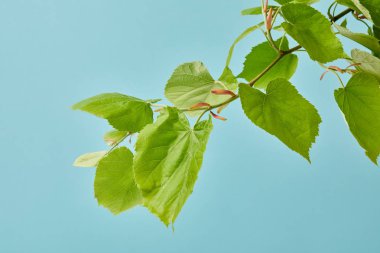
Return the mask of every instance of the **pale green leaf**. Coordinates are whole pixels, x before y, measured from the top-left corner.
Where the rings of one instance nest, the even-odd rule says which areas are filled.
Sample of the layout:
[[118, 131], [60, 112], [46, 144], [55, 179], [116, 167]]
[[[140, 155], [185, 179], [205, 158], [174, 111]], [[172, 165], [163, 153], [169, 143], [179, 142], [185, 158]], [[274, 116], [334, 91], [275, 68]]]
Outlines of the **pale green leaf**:
[[357, 49], [353, 49], [351, 53], [352, 58], [355, 64], [356, 63], [360, 63], [359, 67], [358, 65], [357, 67], [364, 72], [368, 73], [373, 75], [380, 80], [380, 59], [376, 57], [369, 53]]
[[101, 159], [107, 154], [107, 151], [99, 151], [97, 152], [87, 153], [80, 156], [74, 161], [73, 166], [80, 167], [96, 167], [96, 166]]
[[221, 95], [215, 95], [211, 93], [211, 89], [226, 89], [220, 82], [214, 80], [202, 62], [192, 62], [183, 64], [176, 68], [168, 82], [165, 89], [165, 95], [169, 101], [173, 103], [177, 108], [186, 109], [198, 103], [203, 102], [213, 105], [224, 101], [229, 98], [229, 96]]
[[351, 78], [345, 88], [341, 88], [335, 91], [335, 98], [338, 105], [345, 117], [351, 132], [357, 140], [360, 145], [364, 148], [368, 157], [377, 165], [377, 159], [380, 153], [380, 82], [373, 76], [366, 73], [358, 73]]
[[125, 131], [112, 130], [108, 132], [104, 135], [104, 141], [108, 144], [106, 145], [112, 146], [118, 143], [124, 139], [128, 134], [128, 133], [129, 132]]
[[100, 161], [97, 167], [94, 185], [95, 192], [95, 196], [99, 204], [105, 207], [115, 214], [120, 213], [142, 203], [142, 198], [141, 193], [135, 182], [133, 171], [133, 155], [131, 151], [125, 147], [121, 147], [114, 150], [101, 160]]
[[259, 23], [259, 24], [248, 28], [239, 35], [235, 40], [231, 46], [229, 50], [228, 56], [226, 62], [226, 67], [228, 67], [230, 63], [233, 53], [235, 46], [243, 39], [247, 36], [254, 31], [258, 29], [265, 24], [264, 23], [264, 22]]
[[222, 82], [225, 87], [229, 90], [235, 91], [237, 89], [238, 85], [238, 81], [237, 79], [232, 72], [230, 68], [226, 66], [223, 71], [222, 75], [219, 77], [219, 81]]
[[367, 19], [372, 21], [371, 15], [370, 14], [367, 8], [361, 4], [362, 0], [351, 0], [359, 11], [359, 12], [363, 14]]
[[249, 119], [256, 125], [279, 139], [291, 149], [296, 151], [310, 162], [309, 151], [317, 136], [321, 119], [315, 107], [302, 97], [291, 83], [284, 79], [277, 79], [270, 82], [265, 93], [259, 90], [243, 84], [239, 86], [239, 93], [243, 110]]
[[303, 4], [287, 4], [282, 7], [282, 14], [287, 22], [283, 23], [282, 25], [287, 33], [292, 37], [302, 46], [306, 49], [311, 59], [324, 63], [333, 61], [343, 56], [343, 48], [341, 43], [331, 29], [329, 20], [319, 12], [310, 6]]
[[380, 55], [380, 44], [378, 39], [374, 37], [367, 34], [360, 33], [356, 33], [352, 32], [346, 28], [343, 27], [336, 24], [334, 24], [340, 34], [364, 46], [374, 52], [376, 55]]
[[209, 135], [212, 129], [212, 124], [211, 119], [205, 121], [201, 121], [192, 128], [189, 123], [184, 114], [176, 109], [168, 107], [158, 118], [155, 123], [147, 126], [139, 135], [136, 146], [136, 152], [134, 168], [136, 181], [143, 194], [144, 200], [144, 204], [151, 212], [155, 214], [167, 225], [174, 222], [185, 202], [192, 192], [200, 168], [202, 163], [204, 153]]
[[[245, 79], [249, 82], [259, 74], [278, 57], [278, 52], [272, 48], [269, 42], [264, 42], [252, 48], [251, 52], [247, 55], [244, 64], [244, 68], [242, 72], [237, 76]], [[292, 54], [288, 54], [282, 58], [279, 62], [268, 71], [255, 83], [255, 87], [260, 88], [265, 88], [269, 82], [275, 79], [280, 78], [290, 79], [295, 72], [297, 67], [298, 61], [297, 55]], [[278, 47], [281, 43], [281, 50], [289, 50], [287, 38], [285, 36], [283, 39], [279, 38], [275, 43]]]
[[122, 131], [137, 132], [141, 130], [146, 125], [153, 122], [153, 113], [149, 103], [143, 100], [133, 97], [117, 93], [105, 93], [84, 100], [74, 105], [72, 108], [84, 111], [95, 115], [99, 117], [107, 119], [110, 124], [115, 128]]

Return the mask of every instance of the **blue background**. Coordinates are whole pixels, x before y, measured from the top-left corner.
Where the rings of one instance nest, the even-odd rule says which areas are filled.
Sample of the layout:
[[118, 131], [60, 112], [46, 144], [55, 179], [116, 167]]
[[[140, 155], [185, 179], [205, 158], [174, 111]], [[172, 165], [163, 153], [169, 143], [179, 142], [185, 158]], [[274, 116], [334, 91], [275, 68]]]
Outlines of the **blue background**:
[[[110, 127], [101, 120], [86, 114], [70, 110], [70, 105], [82, 99], [99, 93], [116, 91], [143, 98], [163, 97], [163, 88], [173, 69], [180, 63], [196, 60], [202, 60], [216, 78], [221, 72], [229, 46], [242, 30], [259, 20], [252, 17], [240, 17], [239, 10], [259, 4], [259, 1], [240, 0], [167, 0], [113, 1], [87, 0], [0, 0], [0, 112], [1, 116], [0, 133], [0, 252], [8, 253], [83, 252], [221, 252], [295, 253], [380, 252], [380, 201], [380, 170], [365, 157], [364, 152], [350, 134], [333, 98], [333, 90], [340, 85], [331, 73], [321, 82], [319, 78], [323, 70], [315, 63], [308, 60], [305, 53], [299, 53], [301, 67], [292, 80], [302, 94], [318, 108], [323, 120], [318, 139], [311, 152], [312, 165], [274, 138], [251, 124], [241, 111], [239, 103], [235, 103], [222, 114], [230, 119], [226, 122], [216, 122], [194, 192], [184, 207], [175, 225], [175, 234], [144, 208], [139, 207], [117, 216], [98, 206], [93, 196], [94, 170], [74, 168], [71, 164], [75, 157], [86, 152], [106, 149], [101, 137]], [[245, 55], [253, 45], [263, 41], [261, 33], [256, 33], [238, 46], [231, 67], [238, 74]], [[328, 3], [315, 5], [325, 11]]]

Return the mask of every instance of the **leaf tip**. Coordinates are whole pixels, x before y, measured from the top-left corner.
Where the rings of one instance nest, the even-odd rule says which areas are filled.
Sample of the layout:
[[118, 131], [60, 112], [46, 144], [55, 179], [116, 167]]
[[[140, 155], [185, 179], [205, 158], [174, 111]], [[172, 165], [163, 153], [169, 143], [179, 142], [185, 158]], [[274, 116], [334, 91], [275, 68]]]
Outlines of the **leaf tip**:
[[377, 162], [379, 154], [375, 154], [368, 151], [366, 151], [366, 154], [367, 156], [371, 161], [372, 162], [377, 166], [379, 166], [378, 161]]

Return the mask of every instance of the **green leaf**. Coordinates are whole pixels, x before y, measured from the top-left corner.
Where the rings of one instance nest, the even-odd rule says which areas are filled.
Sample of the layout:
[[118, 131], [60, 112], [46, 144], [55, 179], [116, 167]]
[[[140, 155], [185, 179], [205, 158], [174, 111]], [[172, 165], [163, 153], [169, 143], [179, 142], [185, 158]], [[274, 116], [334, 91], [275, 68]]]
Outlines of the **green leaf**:
[[229, 67], [225, 67], [222, 74], [219, 78], [219, 81], [223, 83], [225, 87], [229, 90], [235, 91], [237, 89], [238, 85], [238, 81], [236, 77], [234, 75]]
[[[380, 27], [380, 1], [378, 0], [360, 0], [361, 5], [365, 7], [366, 10], [368, 10], [369, 15], [371, 18], [376, 27]], [[365, 15], [366, 17], [368, 16], [366, 15]]]
[[292, 37], [302, 46], [306, 49], [311, 59], [324, 63], [333, 61], [343, 56], [343, 48], [341, 43], [331, 29], [329, 20], [319, 12], [310, 6], [303, 4], [287, 4], [282, 7], [282, 14], [287, 22], [283, 23], [282, 25], [287, 33]]
[[121, 147], [114, 150], [101, 160], [100, 161], [97, 167], [94, 185], [95, 192], [95, 196], [99, 204], [105, 207], [115, 214], [120, 213], [137, 205], [141, 204], [142, 200], [141, 192], [136, 185], [133, 173], [133, 155], [131, 151], [125, 147]]
[[262, 8], [261, 6], [259, 7], [248, 8], [241, 11], [241, 14], [244, 15], [261, 15], [262, 13]]
[[265, 93], [259, 90], [243, 84], [239, 86], [239, 94], [241, 98], [242, 107], [247, 117], [256, 125], [279, 139], [291, 149], [300, 154], [310, 162], [309, 151], [318, 134], [319, 124], [321, 123], [321, 119], [315, 107], [302, 97], [291, 83], [284, 79], [277, 79], [270, 82]]
[[352, 58], [355, 64], [356, 63], [360, 63], [359, 67], [358, 65], [357, 67], [362, 71], [371, 74], [380, 80], [380, 59], [366, 52], [356, 49], [355, 49], [351, 51]]
[[282, 5], [290, 3], [297, 3], [308, 4], [312, 4], [317, 2], [320, 0], [274, 0], [277, 2]]
[[368, 157], [377, 165], [377, 159], [380, 153], [380, 82], [373, 76], [366, 73], [358, 73], [351, 78], [345, 88], [341, 88], [335, 91], [334, 95], [337, 103], [344, 115], [351, 132], [357, 140], [360, 145], [364, 148]]
[[264, 23], [264, 22], [259, 23], [259, 24], [248, 28], [236, 38], [234, 42], [231, 46], [229, 50], [228, 56], [226, 62], [226, 67], [228, 67], [230, 63], [233, 53], [235, 46], [243, 39], [247, 36], [254, 31], [258, 29], [265, 24]]
[[152, 104], [156, 103], [162, 100], [163, 99], [149, 99], [144, 101], [148, 102], [146, 103]]
[[136, 152], [134, 169], [136, 181], [143, 194], [144, 200], [144, 204], [151, 212], [155, 214], [167, 225], [174, 222], [185, 202], [193, 190], [197, 175], [202, 163], [204, 153], [209, 135], [212, 129], [212, 123], [211, 119], [200, 122], [191, 128], [188, 121], [183, 113], [174, 108], [168, 107], [158, 118], [155, 123], [147, 126], [139, 135], [136, 145]]
[[[243, 78], [249, 82], [264, 70], [269, 65], [277, 58], [278, 54], [276, 50], [272, 48], [269, 42], [264, 42], [252, 48], [251, 52], [247, 55], [244, 64], [244, 68], [242, 72], [237, 77]], [[269, 82], [275, 79], [280, 78], [290, 79], [295, 72], [298, 64], [298, 59], [296, 55], [292, 54], [288, 54], [281, 59], [278, 63], [267, 72], [256, 82], [255, 87], [260, 88], [265, 88]], [[281, 50], [289, 50], [288, 42], [285, 36], [281, 43], [281, 38], [274, 43], [278, 46], [281, 45]]]
[[380, 39], [380, 28], [375, 26], [373, 26], [373, 32], [374, 36], [378, 39]]
[[87, 153], [80, 156], [74, 161], [73, 166], [80, 167], [96, 167], [96, 166], [101, 159], [107, 154], [107, 151], [99, 151], [97, 152]]
[[367, 27], [367, 34], [371, 36], [375, 36], [372, 29], [369, 27]]
[[84, 100], [74, 105], [72, 108], [76, 110], [81, 110], [95, 115], [99, 117], [107, 119], [110, 124], [115, 128], [122, 131], [137, 132], [147, 125], [153, 122], [153, 112], [149, 105], [146, 101], [133, 97], [117, 93], [105, 93]]
[[352, 32], [346, 28], [343, 27], [336, 24], [334, 24], [340, 34], [364, 46], [372, 51], [377, 55], [380, 55], [380, 44], [378, 39], [372, 36], [366, 34], [360, 33], [356, 33]]
[[283, 25], [279, 25], [275, 26], [271, 29], [277, 31], [284, 32], [284, 30], [282, 26]]
[[129, 132], [125, 131], [112, 130], [108, 132], [104, 135], [104, 141], [108, 144], [106, 145], [112, 146], [118, 143], [124, 139], [128, 134], [128, 133]]
[[[229, 98], [229, 96], [221, 95], [215, 95], [211, 93], [211, 89], [226, 89], [220, 82], [214, 80], [202, 62], [192, 62], [183, 64], [176, 68], [168, 82], [165, 89], [165, 95], [169, 101], [173, 103], [177, 108], [186, 109], [198, 103], [204, 102], [213, 105], [224, 101]], [[199, 113], [198, 111], [192, 114]]]
[[346, 20], [345, 18], [341, 24], [342, 27], [346, 28], [347, 26], [347, 18]]

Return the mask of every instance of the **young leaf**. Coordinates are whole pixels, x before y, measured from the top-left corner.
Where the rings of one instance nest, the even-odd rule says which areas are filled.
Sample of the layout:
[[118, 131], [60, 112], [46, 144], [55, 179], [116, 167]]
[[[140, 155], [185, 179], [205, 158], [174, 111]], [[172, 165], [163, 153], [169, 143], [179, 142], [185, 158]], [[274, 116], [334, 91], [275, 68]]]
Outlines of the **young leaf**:
[[197, 123], [192, 129], [188, 121], [183, 113], [174, 108], [167, 107], [154, 124], [148, 125], [140, 134], [136, 146], [136, 152], [134, 168], [136, 181], [143, 194], [144, 200], [144, 204], [151, 212], [155, 214], [167, 225], [174, 222], [186, 200], [192, 192], [200, 168], [202, 163], [204, 153], [209, 135], [212, 129], [212, 123], [211, 119]]
[[341, 24], [342, 27], [346, 28], [347, 26], [347, 18], [346, 20], [345, 18]]
[[108, 144], [106, 145], [112, 146], [116, 144], [125, 138], [128, 134], [128, 133], [129, 132], [125, 131], [112, 130], [108, 132], [104, 135], [104, 141]]
[[346, 28], [343, 27], [336, 24], [334, 24], [340, 34], [364, 46], [374, 52], [376, 55], [380, 55], [380, 44], [378, 39], [374, 37], [367, 34], [360, 33], [356, 33], [352, 32]]
[[360, 70], [369, 74], [371, 74], [380, 80], [380, 59], [366, 52], [357, 49], [353, 49], [351, 53], [352, 58], [354, 62], [355, 63], [359, 63], [361, 64], [357, 66]]
[[[244, 68], [242, 72], [237, 77], [243, 78], [249, 82], [266, 68], [269, 64], [273, 62], [278, 55], [278, 53], [268, 42], [264, 42], [252, 48], [251, 52], [247, 55], [244, 64]], [[298, 57], [293, 54], [289, 54], [285, 56], [273, 67], [263, 76], [255, 83], [255, 87], [260, 88], [265, 88], [268, 84], [271, 81], [278, 78], [290, 79], [295, 72], [298, 62]], [[288, 41], [285, 36], [281, 43], [281, 38], [274, 43], [278, 46], [281, 44], [281, 50], [289, 50]]]
[[271, 134], [274, 135], [290, 148], [300, 154], [310, 162], [309, 151], [317, 136], [321, 119], [315, 107], [302, 97], [291, 83], [284, 79], [276, 79], [269, 83], [265, 93], [257, 89], [244, 85], [239, 85], [239, 91], [242, 107], [247, 117], [256, 125]]
[[221, 81], [226, 87], [228, 89], [233, 91], [237, 89], [238, 85], [238, 81], [236, 77], [234, 75], [231, 70], [228, 66], [226, 66], [223, 71], [222, 75], [219, 77], [219, 81]]
[[169, 101], [173, 103], [176, 107], [185, 109], [189, 108], [193, 105], [202, 102], [211, 104], [211, 105], [219, 103], [227, 99], [227, 96], [217, 96], [211, 93], [211, 89], [222, 89], [226, 88], [220, 83], [214, 80], [202, 62], [192, 62], [183, 64], [176, 68], [168, 82], [165, 89], [165, 95]]
[[73, 166], [80, 167], [96, 167], [98, 163], [107, 153], [107, 151], [99, 151], [97, 152], [87, 153], [80, 156], [74, 161]]
[[147, 125], [153, 122], [153, 113], [149, 103], [143, 100], [133, 97], [117, 93], [105, 93], [84, 100], [74, 105], [72, 108], [76, 110], [81, 110], [95, 115], [99, 117], [107, 119], [112, 126], [118, 130], [122, 131], [137, 132]]
[[377, 164], [377, 159], [380, 153], [380, 82], [373, 76], [366, 73], [359, 73], [352, 76], [345, 88], [341, 88], [335, 91], [335, 99], [340, 109], [343, 113], [348, 124], [350, 130], [361, 146], [366, 150], [366, 154], [373, 163]]
[[133, 155], [131, 151], [125, 147], [121, 147], [114, 150], [101, 160], [100, 161], [97, 167], [94, 185], [95, 192], [95, 196], [99, 204], [105, 207], [115, 214], [118, 214], [137, 205], [141, 204], [142, 200], [141, 192], [136, 185], [133, 173]]
[[282, 7], [282, 14], [287, 22], [283, 23], [282, 25], [286, 32], [298, 42], [302, 46], [306, 49], [311, 59], [324, 63], [333, 61], [343, 56], [343, 48], [341, 43], [331, 29], [329, 20], [319, 12], [310, 6], [303, 4], [287, 4]]

